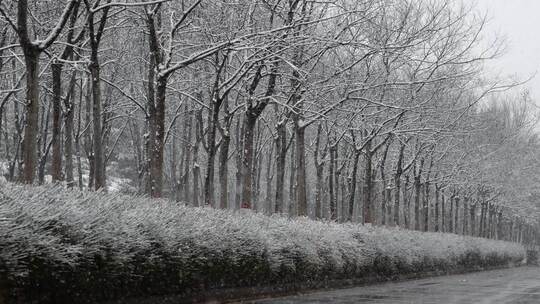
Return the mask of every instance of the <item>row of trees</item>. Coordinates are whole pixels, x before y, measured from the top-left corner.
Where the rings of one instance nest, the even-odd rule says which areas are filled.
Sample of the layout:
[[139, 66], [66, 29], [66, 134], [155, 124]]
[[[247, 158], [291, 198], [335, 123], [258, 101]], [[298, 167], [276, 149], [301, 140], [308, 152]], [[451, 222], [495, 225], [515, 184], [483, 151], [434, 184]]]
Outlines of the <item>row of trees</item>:
[[53, 182], [65, 182], [66, 186], [92, 189], [113, 188], [220, 208], [250, 208], [264, 212], [406, 227], [419, 230], [446, 231], [497, 238], [522, 239], [537, 221], [538, 192], [533, 187], [539, 176], [537, 154], [540, 143], [533, 131], [535, 120], [528, 94], [499, 94], [514, 85], [485, 77], [483, 64], [499, 54], [502, 46], [496, 41], [487, 44], [482, 38], [486, 18], [471, 7], [454, 1], [402, 0], [219, 0], [160, 0], [146, 1], [92, 0], [0, 1], [0, 119], [0, 150], [6, 179], [28, 183], [44, 183], [49, 174]]

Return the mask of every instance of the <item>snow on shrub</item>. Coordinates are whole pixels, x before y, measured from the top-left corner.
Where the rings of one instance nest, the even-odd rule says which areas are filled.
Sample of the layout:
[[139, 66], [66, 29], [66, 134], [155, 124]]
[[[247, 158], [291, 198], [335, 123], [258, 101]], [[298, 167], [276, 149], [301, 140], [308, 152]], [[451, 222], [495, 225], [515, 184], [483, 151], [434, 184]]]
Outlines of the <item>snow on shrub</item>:
[[187, 207], [179, 203], [124, 195], [66, 190], [59, 187], [28, 187], [4, 184], [0, 192], [0, 299], [3, 280], [9, 297], [33, 297], [39, 300], [59, 303], [85, 299], [89, 301], [142, 295], [175, 293], [187, 295], [210, 289], [229, 287], [301, 283], [331, 279], [360, 278], [372, 275], [392, 275], [457, 268], [499, 266], [520, 262], [525, 256], [525, 249], [519, 244], [439, 233], [423, 233], [398, 229], [314, 221], [305, 218], [291, 219], [276, 215], [270, 217], [248, 211], [239, 212]]

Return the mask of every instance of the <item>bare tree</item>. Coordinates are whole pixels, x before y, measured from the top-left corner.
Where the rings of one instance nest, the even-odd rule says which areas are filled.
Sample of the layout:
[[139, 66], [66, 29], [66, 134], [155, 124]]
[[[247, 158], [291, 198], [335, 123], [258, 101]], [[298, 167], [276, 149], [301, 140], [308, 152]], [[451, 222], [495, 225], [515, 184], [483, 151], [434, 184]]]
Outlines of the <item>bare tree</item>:
[[0, 5], [0, 12], [18, 35], [20, 47], [22, 48], [24, 55], [26, 70], [26, 119], [25, 130], [22, 153], [23, 153], [24, 171], [24, 182], [30, 184], [34, 181], [37, 158], [37, 148], [36, 144], [37, 140], [39, 107], [39, 89], [40, 55], [52, 45], [59, 36], [73, 11], [74, 7], [78, 4], [79, 0], [70, 0], [64, 9], [56, 24], [44, 40], [38, 39], [32, 40], [32, 36], [31, 29], [28, 23], [28, 14], [29, 8], [27, 0], [21, 0], [17, 2], [17, 19], [16, 24], [12, 19], [7, 11]]

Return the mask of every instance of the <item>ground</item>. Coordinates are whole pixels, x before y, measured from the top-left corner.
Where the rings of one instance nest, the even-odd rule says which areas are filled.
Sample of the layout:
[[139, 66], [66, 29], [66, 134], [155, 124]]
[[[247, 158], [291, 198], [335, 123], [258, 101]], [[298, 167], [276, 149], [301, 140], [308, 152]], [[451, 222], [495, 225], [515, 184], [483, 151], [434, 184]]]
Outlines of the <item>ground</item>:
[[523, 304], [540, 304], [540, 267], [522, 267], [517, 268], [482, 272], [469, 274], [430, 278], [403, 282], [381, 284], [347, 289], [319, 292], [281, 298], [252, 301], [248, 303], [266, 304], [277, 303], [285, 304], [332, 303], [350, 304], [357, 303], [369, 303], [402, 304], [406, 303], [415, 304], [483, 303], [490, 304], [502, 303]]

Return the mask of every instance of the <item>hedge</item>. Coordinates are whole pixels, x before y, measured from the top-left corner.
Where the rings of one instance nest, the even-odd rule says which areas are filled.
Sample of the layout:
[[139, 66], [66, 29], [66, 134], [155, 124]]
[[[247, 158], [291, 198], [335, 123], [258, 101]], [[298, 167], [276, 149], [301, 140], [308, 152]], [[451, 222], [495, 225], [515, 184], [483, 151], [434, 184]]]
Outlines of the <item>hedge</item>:
[[505, 266], [522, 262], [526, 251], [520, 244], [440, 233], [425, 233], [398, 229], [315, 221], [305, 218], [290, 219], [279, 215], [267, 216], [249, 211], [233, 211], [188, 207], [181, 203], [115, 194], [66, 190], [60, 187], [27, 187], [3, 183], [0, 187], [0, 303], [34, 302], [39, 303], [93, 303], [103, 301], [166, 295], [174, 295], [186, 299], [194, 298], [206, 293], [240, 287], [260, 288], [272, 286], [319, 286], [325, 282], [373, 277], [388, 279], [396, 276], [436, 271], [440, 272]]

